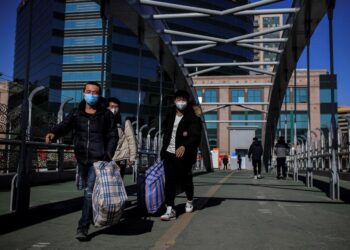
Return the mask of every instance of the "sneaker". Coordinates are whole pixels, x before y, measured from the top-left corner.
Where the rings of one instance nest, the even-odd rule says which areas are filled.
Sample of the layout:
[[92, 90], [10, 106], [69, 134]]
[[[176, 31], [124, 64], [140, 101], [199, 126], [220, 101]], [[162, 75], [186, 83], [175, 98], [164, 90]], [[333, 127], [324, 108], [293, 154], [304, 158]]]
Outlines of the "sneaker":
[[168, 221], [176, 219], [176, 213], [174, 209], [172, 209], [172, 206], [168, 206], [165, 214], [160, 217], [161, 220], [164, 221]]
[[187, 201], [186, 204], [185, 209], [186, 213], [191, 213], [193, 210], [193, 201]]
[[262, 179], [263, 177], [259, 174], [257, 177], [257, 179]]
[[255, 181], [257, 179], [259, 178], [256, 176], [254, 176]]
[[77, 230], [76, 239], [80, 241], [87, 241], [89, 240], [88, 233], [88, 229], [84, 228], [78, 228]]

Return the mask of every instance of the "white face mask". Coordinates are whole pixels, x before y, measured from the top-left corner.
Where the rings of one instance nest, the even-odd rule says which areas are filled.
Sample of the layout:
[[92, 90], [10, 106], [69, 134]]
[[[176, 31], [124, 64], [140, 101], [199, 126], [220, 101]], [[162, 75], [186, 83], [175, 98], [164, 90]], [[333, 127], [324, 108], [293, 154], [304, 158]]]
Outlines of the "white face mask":
[[118, 113], [119, 109], [120, 108], [110, 108], [110, 110], [114, 115]]
[[182, 110], [184, 110], [187, 106], [187, 102], [185, 101], [179, 101], [175, 102], [175, 104], [177, 108], [177, 109]]

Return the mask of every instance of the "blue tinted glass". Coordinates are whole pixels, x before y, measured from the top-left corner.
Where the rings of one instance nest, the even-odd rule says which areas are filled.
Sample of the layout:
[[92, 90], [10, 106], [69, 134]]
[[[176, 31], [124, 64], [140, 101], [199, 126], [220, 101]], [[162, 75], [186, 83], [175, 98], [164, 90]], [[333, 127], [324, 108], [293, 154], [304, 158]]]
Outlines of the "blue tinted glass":
[[296, 91], [296, 102], [301, 103], [306, 103], [308, 99], [307, 88], [297, 88]]
[[197, 91], [197, 96], [200, 97], [201, 97], [203, 93], [202, 90], [197, 90], [196, 93]]
[[101, 63], [102, 59], [102, 54], [67, 54], [63, 56], [63, 63], [66, 64], [76, 64], [93, 63]]
[[67, 90], [66, 89], [62, 90], [61, 102], [65, 101], [68, 98], [72, 98], [74, 99], [70, 102], [73, 103], [77, 103], [81, 102], [83, 97], [82, 90], [83, 89], [71, 89]]
[[[260, 113], [248, 112], [247, 117], [247, 119], [248, 121], [251, 120], [261, 121], [262, 119], [262, 114]], [[256, 126], [260, 128], [262, 127], [262, 123], [260, 122], [250, 122], [250, 123], [248, 122], [247, 125], [250, 126]]]
[[102, 45], [102, 36], [86, 36], [82, 37], [68, 37], [64, 38], [64, 47], [83, 46], [95, 46]]
[[[231, 120], [238, 121], [246, 120], [246, 117], [244, 112], [235, 112], [231, 114]], [[244, 126], [246, 125], [245, 122], [235, 122], [230, 124], [232, 125], [230, 126]]]
[[101, 79], [101, 72], [99, 71], [87, 71], [85, 72], [63, 72], [62, 76], [62, 80], [65, 81], [100, 81]]
[[[209, 120], [218, 120], [218, 116], [216, 112], [208, 112], [210, 113], [205, 113], [205, 115], [204, 116], [206, 121]], [[210, 129], [217, 129], [217, 123], [209, 122], [210, 123], [206, 123], [207, 128]]]
[[320, 102], [323, 103], [331, 103], [332, 99], [331, 101], [331, 89], [320, 89]]
[[98, 28], [102, 28], [102, 20], [100, 19], [85, 19], [83, 20], [69, 20], [65, 21], [65, 28], [66, 30], [77, 29], [81, 29]]
[[284, 99], [284, 104], [285, 102], [290, 103], [291, 102], [290, 95], [291, 97], [290, 93], [290, 89], [288, 88], [287, 88]]
[[240, 102], [240, 100], [243, 100], [244, 103], [244, 94], [245, 96], [244, 90], [231, 90], [231, 98], [232, 102]]
[[206, 90], [205, 91], [205, 100], [203, 101], [208, 102], [217, 102], [217, 90], [208, 89]]
[[300, 113], [296, 115], [297, 124], [297, 128], [300, 129], [307, 129], [308, 127], [308, 114], [306, 113]]
[[93, 2], [88, 2], [90, 3], [68, 3], [67, 2], [65, 11], [66, 13], [81, 12], [98, 11], [100, 11], [100, 7], [97, 3]]
[[[118, 88], [112, 88], [111, 92], [111, 96], [118, 98], [122, 103], [132, 103], [137, 104], [138, 102], [139, 95], [137, 90], [124, 89]], [[148, 102], [146, 97], [146, 93], [142, 91], [141, 94], [141, 104], [147, 104]]]
[[248, 89], [248, 102], [261, 102], [262, 99], [261, 96], [262, 91], [259, 89]]
[[321, 128], [330, 128], [331, 126], [331, 121], [332, 115], [330, 114], [321, 114], [320, 118]]

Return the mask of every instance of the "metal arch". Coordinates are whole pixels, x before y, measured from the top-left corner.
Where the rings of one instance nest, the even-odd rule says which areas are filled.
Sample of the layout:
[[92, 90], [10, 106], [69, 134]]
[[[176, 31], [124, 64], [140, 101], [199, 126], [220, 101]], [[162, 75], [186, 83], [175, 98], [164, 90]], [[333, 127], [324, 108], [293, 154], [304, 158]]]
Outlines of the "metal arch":
[[[278, 57], [280, 64], [274, 68], [275, 72], [274, 83], [271, 90], [271, 96], [265, 131], [265, 137], [264, 148], [267, 149], [272, 147], [275, 135], [276, 125], [274, 122], [275, 118], [279, 116], [286, 90], [288, 86], [289, 80], [297, 64], [297, 62], [307, 44], [307, 36], [304, 31], [305, 21], [307, 18], [311, 19], [310, 32], [312, 34], [323, 17], [327, 12], [329, 1], [325, 0], [307, 0], [309, 1], [294, 0], [293, 7], [298, 7], [300, 9], [297, 15], [290, 15], [288, 18], [287, 23], [293, 23], [292, 29], [283, 33], [283, 38], [288, 38], [288, 39], [284, 46], [284, 50]], [[307, 17], [306, 8], [306, 1], [311, 5], [311, 16]], [[269, 150], [265, 150], [264, 155], [264, 162], [267, 163], [269, 158]], [[297, 39], [292, 39], [294, 37]]]
[[[95, 0], [99, 5], [103, 1], [105, 1], [105, 14], [109, 16], [115, 16], [127, 26], [131, 32], [138, 36], [141, 43], [147, 46], [148, 49], [161, 64], [164, 70], [177, 88], [180, 89], [186, 89], [194, 99], [192, 100], [198, 100], [196, 93], [193, 87], [193, 83], [192, 78], [186, 76], [189, 74], [188, 69], [178, 66], [185, 63], [181, 57], [174, 56], [178, 52], [176, 47], [170, 44], [171, 39], [170, 35], [160, 34], [156, 31], [167, 29], [167, 25], [162, 21], [158, 20], [147, 20], [143, 17], [148, 14], [157, 14], [154, 8], [147, 6], [142, 6], [139, 1], [117, 0], [110, 1], [102, 0]], [[201, 143], [201, 149], [204, 160], [204, 164], [207, 171], [212, 171], [212, 165], [210, 157], [208, 137], [206, 131], [206, 127], [202, 116], [203, 131]]]

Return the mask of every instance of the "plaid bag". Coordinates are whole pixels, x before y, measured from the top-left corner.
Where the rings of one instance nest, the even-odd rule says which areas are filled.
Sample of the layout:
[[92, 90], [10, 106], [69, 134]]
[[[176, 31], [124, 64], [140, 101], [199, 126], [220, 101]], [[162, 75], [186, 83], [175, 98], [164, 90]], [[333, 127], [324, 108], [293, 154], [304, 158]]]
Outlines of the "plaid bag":
[[156, 161], [150, 168], [146, 170], [145, 175], [146, 175], [145, 182], [145, 195], [146, 205], [148, 212], [152, 214], [156, 213], [163, 203], [165, 199], [164, 190], [165, 183], [164, 170], [163, 161]]
[[125, 204], [128, 199], [122, 178], [121, 177], [119, 168], [114, 161], [108, 162], [100, 161], [94, 163], [94, 167], [96, 174], [96, 179], [92, 196], [93, 217], [94, 227], [100, 227], [110, 225], [118, 223], [118, 222], [121, 217]]

